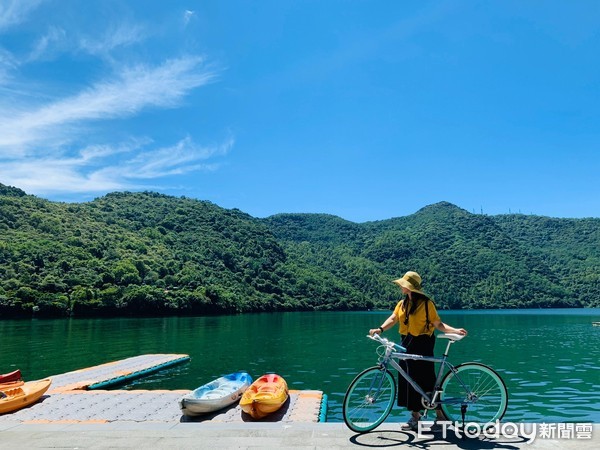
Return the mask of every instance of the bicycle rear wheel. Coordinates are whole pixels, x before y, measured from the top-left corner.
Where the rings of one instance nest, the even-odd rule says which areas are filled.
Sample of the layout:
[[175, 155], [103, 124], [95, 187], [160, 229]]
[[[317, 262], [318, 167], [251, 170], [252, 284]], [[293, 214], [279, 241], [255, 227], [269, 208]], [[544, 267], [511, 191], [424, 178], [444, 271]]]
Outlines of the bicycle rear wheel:
[[492, 369], [485, 365], [477, 363], [465, 363], [456, 367], [456, 372], [449, 371], [442, 381], [441, 409], [448, 420], [456, 422], [462, 421], [483, 424], [491, 423], [501, 419], [506, 411], [508, 400], [508, 395], [506, 387], [500, 376]]
[[351, 430], [360, 433], [371, 431], [381, 424], [389, 415], [396, 397], [396, 382], [389, 370], [376, 366], [367, 369], [357, 375], [348, 388], [343, 403], [343, 417], [346, 424]]

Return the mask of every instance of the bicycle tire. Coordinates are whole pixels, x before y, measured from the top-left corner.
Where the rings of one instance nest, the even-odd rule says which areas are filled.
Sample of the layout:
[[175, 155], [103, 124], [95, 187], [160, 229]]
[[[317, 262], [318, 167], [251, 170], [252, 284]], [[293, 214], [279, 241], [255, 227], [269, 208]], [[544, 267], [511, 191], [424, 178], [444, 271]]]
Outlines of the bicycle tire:
[[[488, 366], [480, 363], [465, 363], [456, 367], [454, 371], [448, 372], [442, 381], [441, 409], [448, 420], [455, 422], [489, 424], [501, 420], [506, 411], [508, 403], [508, 393], [504, 382], [498, 373]], [[462, 412], [463, 407], [466, 407], [464, 418]]]
[[350, 430], [360, 433], [364, 433], [373, 430], [383, 422], [389, 414], [396, 398], [396, 381], [389, 370], [378, 366], [374, 366], [363, 371], [356, 376], [349, 386], [345, 395], [342, 409], [344, 421]]

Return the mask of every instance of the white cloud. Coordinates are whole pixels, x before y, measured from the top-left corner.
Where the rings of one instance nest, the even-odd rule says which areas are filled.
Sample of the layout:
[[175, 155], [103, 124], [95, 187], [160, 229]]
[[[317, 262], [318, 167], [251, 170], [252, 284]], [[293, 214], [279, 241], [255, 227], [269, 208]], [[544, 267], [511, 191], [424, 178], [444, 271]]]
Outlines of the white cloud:
[[154, 142], [150, 137], [134, 138], [118, 144], [90, 144], [73, 152], [78, 142], [93, 141], [94, 124], [99, 121], [109, 121], [137, 115], [144, 109], [152, 107], [165, 108], [174, 107], [193, 89], [210, 82], [216, 74], [203, 68], [201, 58], [189, 57], [168, 61], [156, 67], [138, 66], [124, 69], [113, 79], [98, 83], [75, 95], [22, 111], [6, 104], [0, 104], [0, 179], [2, 183], [17, 186], [29, 193], [40, 195], [50, 195], [60, 193], [96, 193], [114, 190], [148, 188], [139, 184], [149, 180], [201, 170], [214, 170], [219, 166], [208, 159], [226, 155], [234, 143], [231, 137], [219, 146], [205, 147], [198, 145], [188, 136], [173, 145], [153, 148]]
[[183, 16], [184, 26], [187, 26], [190, 21], [195, 14], [195, 11], [189, 10], [185, 10]]
[[148, 138], [141, 138], [136, 139], [131, 139], [127, 142], [121, 143], [117, 145], [91, 145], [80, 150], [79, 154], [81, 158], [81, 162], [84, 163], [102, 158], [111, 157], [119, 154], [128, 153], [141, 149], [145, 146], [151, 144], [152, 140]]
[[[152, 180], [174, 175], [179, 175], [199, 170], [210, 171], [217, 169], [219, 164], [207, 161], [211, 158], [227, 155], [233, 144], [234, 139], [230, 138], [220, 145], [212, 147], [197, 146], [189, 136], [172, 146], [155, 149], [146, 149], [153, 142], [148, 139], [137, 139], [115, 146], [106, 145], [85, 147], [74, 157], [60, 157], [26, 158], [16, 161], [9, 162], [0, 166], [0, 178], [4, 184], [17, 186], [29, 193], [40, 195], [63, 193], [94, 193], [127, 189], [142, 189], [148, 187], [141, 183], [145, 180]], [[119, 159], [119, 155], [123, 156], [133, 154], [129, 159]]]
[[17, 186], [29, 193], [39, 195], [62, 193], [80, 193], [99, 192], [122, 189], [126, 187], [119, 181], [94, 176], [94, 173], [86, 174], [77, 160], [73, 159], [49, 159], [27, 159], [2, 165], [0, 169], [0, 176], [4, 184]]
[[22, 155], [30, 152], [31, 148], [42, 142], [47, 146], [53, 143], [63, 144], [77, 138], [81, 130], [78, 126], [83, 122], [112, 119], [132, 116], [149, 107], [174, 107], [187, 94], [193, 89], [208, 83], [215, 77], [215, 73], [201, 68], [202, 59], [197, 57], [187, 57], [168, 61], [157, 67], [138, 66], [125, 69], [113, 80], [101, 82], [74, 96], [63, 99], [22, 112], [6, 105], [0, 105], [0, 156]]
[[[123, 175], [129, 178], [155, 178], [170, 175], [186, 173], [200, 169], [214, 168], [214, 164], [209, 166], [201, 162], [215, 156], [221, 156], [227, 154], [233, 145], [233, 139], [229, 139], [221, 145], [213, 147], [202, 147], [195, 144], [190, 137], [186, 137], [175, 145], [140, 154], [133, 159], [129, 161], [130, 167], [125, 169], [128, 173]], [[129, 170], [134, 167], [136, 170]]]
[[[61, 195], [99, 193], [127, 189], [147, 189], [150, 181], [192, 172], [217, 170], [220, 158], [226, 155], [233, 145], [233, 138], [227, 138], [220, 145], [206, 146], [198, 145], [190, 135], [172, 144], [163, 142], [164, 133], [156, 131], [157, 136], [127, 137], [121, 122], [125, 119], [135, 119], [139, 125], [145, 111], [178, 107], [193, 90], [214, 81], [218, 73], [199, 56], [182, 56], [165, 60], [158, 64], [120, 64], [117, 55], [125, 54], [117, 49], [142, 43], [149, 35], [147, 27], [133, 23], [116, 22], [101, 34], [85, 31], [91, 37], [81, 38], [82, 34], [67, 23], [58, 24], [48, 21], [46, 28], [38, 27], [43, 33], [32, 39], [27, 33], [20, 33], [30, 39], [13, 48], [0, 46], [0, 182], [18, 187], [34, 195]], [[0, 0], [0, 33], [9, 31], [19, 37], [19, 27], [43, 0]], [[72, 76], [80, 85], [91, 72], [96, 79], [83, 88], [66, 85], [61, 82]], [[24, 73], [34, 73], [39, 67], [45, 76], [29, 79]], [[185, 25], [194, 17], [194, 11], [184, 11]], [[138, 59], [145, 54], [156, 56], [152, 51], [135, 52]], [[29, 72], [23, 70], [28, 63], [33, 63]], [[70, 88], [72, 92], [66, 94], [61, 89]], [[69, 73], [71, 66], [75, 69], [75, 76]], [[90, 56], [97, 61], [88, 65]], [[19, 55], [19, 49], [28, 49]]]
[[66, 37], [66, 33], [64, 29], [57, 27], [51, 27], [45, 35], [38, 39], [29, 55], [27, 59], [29, 61], [34, 61], [48, 58], [48, 54], [53, 54], [54, 52], [52, 47], [60, 47], [60, 43], [65, 41]]
[[106, 56], [116, 48], [128, 46], [142, 41], [146, 38], [147, 34], [144, 27], [138, 24], [122, 23], [108, 28], [104, 34], [100, 39], [93, 39], [88, 37], [80, 39], [79, 48], [93, 55]]
[[11, 53], [0, 47], [0, 87], [4, 86], [10, 78], [10, 73], [16, 68], [18, 64]]
[[45, 0], [2, 0], [0, 3], [0, 32], [4, 31], [4, 30], [15, 26], [25, 21], [30, 11], [31, 11], [38, 7]]
[[7, 50], [0, 47], [0, 67], [4, 66], [5, 67], [12, 69], [17, 68], [18, 64], [13, 55], [8, 51]]

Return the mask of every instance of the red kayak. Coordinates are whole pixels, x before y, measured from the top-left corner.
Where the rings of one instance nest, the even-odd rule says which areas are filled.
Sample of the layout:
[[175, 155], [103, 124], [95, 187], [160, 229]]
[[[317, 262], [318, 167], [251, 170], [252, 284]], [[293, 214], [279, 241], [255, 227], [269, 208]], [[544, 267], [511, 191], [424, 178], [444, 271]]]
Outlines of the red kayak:
[[0, 384], [2, 384], [21, 380], [21, 373], [19, 369], [15, 370], [15, 371], [1, 375], [0, 376]]

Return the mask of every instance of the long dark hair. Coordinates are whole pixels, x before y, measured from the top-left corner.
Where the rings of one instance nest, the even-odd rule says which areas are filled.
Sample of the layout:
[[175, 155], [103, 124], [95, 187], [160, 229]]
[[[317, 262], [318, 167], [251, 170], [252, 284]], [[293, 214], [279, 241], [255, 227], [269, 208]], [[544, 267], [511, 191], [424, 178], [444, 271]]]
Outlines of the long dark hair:
[[419, 304], [423, 302], [425, 303], [426, 325], [427, 329], [429, 329], [430, 325], [429, 319], [428, 306], [427, 302], [432, 300], [429, 297], [421, 293], [415, 292], [411, 292], [411, 296], [407, 295], [406, 296], [403, 301], [402, 306], [403, 311], [405, 311], [405, 315], [404, 324], [408, 325], [409, 320], [409, 316], [414, 313]]

